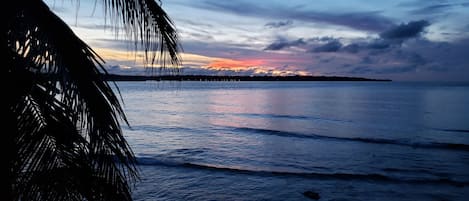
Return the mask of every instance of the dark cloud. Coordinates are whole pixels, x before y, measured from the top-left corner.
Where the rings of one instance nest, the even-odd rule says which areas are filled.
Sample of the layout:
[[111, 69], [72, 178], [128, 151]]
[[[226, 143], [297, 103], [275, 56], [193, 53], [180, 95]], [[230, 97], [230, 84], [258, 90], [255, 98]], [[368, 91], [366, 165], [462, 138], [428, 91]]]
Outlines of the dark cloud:
[[[439, 69], [443, 68], [455, 70], [459, 70], [466, 71], [467, 75], [469, 75], [469, 57], [467, 57], [467, 52], [469, 49], [469, 38], [468, 38], [457, 41], [449, 42], [434, 42], [426, 40], [418, 40], [410, 42], [407, 46], [403, 49], [409, 52], [414, 52], [419, 54], [422, 59], [425, 59], [425, 65], [429, 69]], [[418, 58], [415, 58], [415, 61], [418, 61]]]
[[402, 66], [392, 67], [384, 69], [381, 69], [375, 70], [376, 75], [377, 74], [393, 74], [400, 73], [415, 72], [417, 70], [417, 66], [413, 65], [410, 65], [406, 66]]
[[349, 74], [393, 74], [402, 73], [415, 72], [417, 68], [415, 67], [417, 66], [407, 65], [407, 66], [387, 67], [380, 67], [362, 66], [354, 67], [350, 70], [345, 73]]
[[352, 53], [356, 53], [360, 51], [361, 47], [357, 44], [353, 43], [354, 44], [350, 44], [343, 47], [342, 50], [346, 52]]
[[310, 50], [309, 51], [309, 52], [313, 52], [317, 53], [322, 52], [336, 52], [342, 47], [342, 43], [340, 41], [336, 40], [335, 40], [327, 43], [318, 47], [314, 48]]
[[[394, 41], [386, 40], [378, 38], [370, 41], [352, 43], [344, 46], [341, 44], [337, 44], [338, 41], [332, 42], [330, 42], [325, 45], [320, 47], [315, 51], [312, 52], [335, 52], [340, 51], [342, 52], [355, 54], [360, 52], [363, 51], [368, 51], [368, 53], [373, 54], [377, 54], [386, 53], [387, 50], [393, 48], [391, 47], [400, 46], [400, 42], [398, 41]], [[321, 50], [331, 50], [329, 51], [319, 51]], [[373, 51], [374, 52], [369, 52], [369, 51]]]
[[[311, 47], [307, 52], [315, 53], [326, 52], [336, 52], [340, 51], [350, 53], [357, 53], [363, 50], [372, 50], [371, 54], [380, 54], [385, 53], [390, 49], [401, 46], [403, 42], [409, 39], [419, 37], [426, 27], [430, 25], [429, 21], [421, 20], [419, 21], [413, 21], [395, 26], [381, 33], [379, 38], [362, 40], [361, 42], [353, 42], [345, 46], [340, 42], [339, 38], [329, 37], [315, 37], [304, 40], [300, 39], [293, 41], [289, 41], [282, 39], [276, 41], [265, 48], [264, 50], [279, 50], [294, 46], [307, 45]], [[317, 46], [318, 43], [323, 45]]]
[[411, 14], [427, 15], [430, 14], [436, 14], [447, 11], [449, 9], [454, 5], [450, 4], [435, 4], [437, 5], [432, 5], [421, 8], [414, 10], [411, 11]]
[[454, 1], [431, 0], [427, 0], [423, 1], [417, 1], [402, 3], [397, 6], [408, 7], [414, 8], [408, 12], [411, 14], [420, 15], [432, 15], [445, 13], [449, 13], [450, 10], [457, 7], [467, 7], [469, 6], [469, 2], [466, 2], [458, 3]]
[[396, 26], [381, 33], [379, 38], [374, 39], [370, 41], [352, 43], [341, 48], [342, 51], [350, 53], [357, 53], [363, 50], [373, 50], [372, 54], [387, 53], [385, 51], [393, 48], [400, 47], [406, 40], [419, 37], [426, 27], [430, 25], [429, 21], [422, 20], [420, 21], [413, 21]]
[[[354, 67], [351, 69], [345, 72], [345, 73], [350, 74], [368, 74], [374, 71], [373, 70], [373, 69], [367, 66], [357, 66], [359, 67]], [[348, 64], [347, 64], [347, 65], [351, 66]]]
[[375, 31], [379, 32], [386, 29], [394, 24], [391, 20], [383, 16], [379, 15], [379, 12], [357, 12], [355, 13], [347, 13], [336, 15], [332, 14], [321, 16], [325, 13], [316, 13], [306, 14], [305, 17], [306, 19], [310, 18], [314, 20], [315, 19], [321, 20], [327, 23], [345, 26], [360, 30]]
[[223, 11], [232, 13], [236, 15], [245, 16], [252, 16], [264, 18], [276, 18], [294, 20], [306, 22], [316, 22], [349, 27], [354, 29], [378, 32], [385, 30], [394, 25], [393, 21], [389, 18], [380, 15], [380, 12], [375, 11], [365, 12], [348, 12], [346, 13], [328, 12], [309, 10], [289, 7], [277, 7], [271, 6], [267, 7], [256, 5], [250, 2], [244, 1], [229, 1], [207, 0], [199, 4], [193, 5], [200, 8], [218, 11]]
[[278, 40], [267, 46], [264, 50], [279, 50], [284, 49], [290, 47], [305, 45], [306, 43], [301, 37], [300, 39], [292, 41], [288, 41], [284, 39], [282, 39]]
[[329, 63], [335, 60], [336, 58], [334, 55], [333, 57], [329, 57], [323, 58], [319, 57], [319, 62], [322, 63]]
[[390, 47], [391, 47], [392, 42], [381, 39], [377, 39], [375, 40], [374, 40], [365, 46], [366, 48], [371, 49], [386, 49]]
[[397, 4], [397, 6], [402, 7], [409, 7], [413, 8], [417, 7], [420, 8], [433, 5], [442, 4], [446, 4], [450, 1], [446, 0], [411, 0], [407, 1], [404, 1]]
[[401, 40], [415, 37], [419, 36], [430, 23], [428, 21], [424, 20], [419, 20], [421, 21], [412, 21], [406, 24], [401, 24], [390, 29], [380, 34], [380, 37], [384, 39], [389, 39], [393, 40], [394, 39]]
[[307, 39], [308, 42], [329, 42], [337, 40], [341, 39], [340, 38], [336, 38], [328, 36], [324, 36], [326, 37], [315, 37]]
[[293, 21], [291, 20], [285, 20], [287, 21], [272, 22], [266, 23], [265, 26], [269, 28], [278, 28], [292, 25], [293, 23]]
[[446, 72], [450, 72], [451, 70], [452, 69], [439, 65], [429, 65], [425, 67], [425, 69], [433, 72], [439, 72], [437, 73]]
[[451, 42], [440, 42], [432, 41], [422, 38], [418, 38], [414, 40], [407, 41], [405, 46], [394, 46], [385, 50], [387, 54], [373, 54], [368, 51], [356, 55], [361, 57], [361, 61], [354, 63], [347, 63], [348, 65], [344, 65], [336, 71], [343, 74], [358, 75], [360, 74], [374, 76], [374, 75], [394, 77], [393, 76], [409, 75], [416, 76], [419, 74], [424, 74], [434, 76], [433, 79], [445, 79], [466, 80], [469, 73], [469, 58], [463, 54], [469, 49], [469, 38]]
[[402, 41], [390, 40], [386, 40], [379, 38], [370, 41], [364, 42], [358, 42], [349, 44], [341, 47], [341, 48], [335, 51], [339, 51], [347, 53], [356, 54], [362, 51], [366, 51], [370, 54], [380, 54], [385, 53], [395, 47], [399, 47], [400, 46]]
[[370, 56], [367, 56], [363, 57], [360, 63], [363, 64], [372, 64], [373, 62], [372, 58]]
[[427, 60], [419, 54], [414, 52], [410, 52], [408, 53], [404, 53], [404, 59], [409, 63], [416, 66], [421, 66], [427, 64]]

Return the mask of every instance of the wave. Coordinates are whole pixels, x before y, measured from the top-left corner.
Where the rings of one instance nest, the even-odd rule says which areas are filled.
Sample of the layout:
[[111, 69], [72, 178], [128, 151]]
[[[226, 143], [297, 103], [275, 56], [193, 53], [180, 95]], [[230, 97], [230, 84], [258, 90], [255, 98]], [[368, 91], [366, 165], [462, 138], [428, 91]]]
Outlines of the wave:
[[415, 174], [419, 174], [423, 173], [428, 175], [432, 175], [442, 177], [448, 177], [449, 175], [449, 174], [441, 172], [436, 172], [432, 170], [424, 169], [411, 169], [393, 168], [384, 168], [380, 170], [382, 170], [386, 172], [393, 173], [402, 173]]
[[365, 143], [376, 144], [387, 144], [392, 145], [405, 146], [415, 148], [439, 149], [452, 150], [465, 151], [469, 151], [469, 144], [445, 143], [433, 142], [427, 143], [415, 142], [411, 142], [399, 140], [383, 139], [374, 138], [370, 138], [350, 137], [352, 138], [342, 137], [327, 136], [316, 134], [304, 134], [300, 133], [290, 132], [275, 130], [254, 128], [242, 127], [226, 127], [235, 131], [255, 133], [266, 135], [271, 135], [285, 137], [305, 138], [314, 139], [330, 140], [339, 141], [348, 141]]
[[164, 127], [149, 125], [135, 125], [127, 128], [130, 130], [135, 131], [140, 131], [159, 132], [166, 131], [183, 132], [198, 133], [202, 133], [207, 132], [201, 130], [183, 127]]
[[432, 130], [441, 131], [448, 132], [463, 133], [469, 133], [469, 130], [463, 129], [452, 129], [436, 128], [429, 128]]
[[191, 155], [195, 155], [204, 153], [211, 150], [208, 148], [183, 148], [179, 149], [175, 149], [167, 153], [169, 154], [174, 154]]
[[[332, 122], [336, 122], [349, 123], [353, 121], [348, 120], [335, 119], [320, 117], [309, 116], [299, 115], [276, 114], [270, 114], [250, 113], [228, 113], [230, 115], [242, 116], [247, 117], [266, 118], [270, 119], [273, 118], [289, 119], [304, 120], [315, 120]], [[226, 113], [222, 113], [225, 114], [227, 114]]]
[[[345, 137], [327, 136], [318, 134], [310, 133], [308, 134], [284, 131], [267, 129], [244, 127], [224, 127], [222, 128], [211, 128], [214, 130], [226, 130], [244, 132], [285, 137], [304, 138], [308, 139], [327, 140], [339, 141], [356, 142], [372, 144], [383, 144], [403, 146], [415, 148], [437, 149], [444, 150], [469, 151], [469, 144], [451, 143], [429, 142], [428, 143], [407, 141], [400, 140], [386, 139], [373, 138], [351, 137]], [[147, 125], [137, 125], [130, 128], [132, 130], [140, 130], [154, 132], [160, 132], [164, 131], [177, 132], [204, 133], [207, 133], [207, 131], [189, 128], [179, 127], [162, 127]], [[465, 132], [465, 130], [456, 130], [461, 132]], [[451, 130], [452, 132], [456, 132], [455, 130]]]
[[243, 116], [255, 117], [270, 118], [279, 118], [296, 119], [310, 119], [310, 117], [306, 116], [294, 115], [290, 115], [272, 114], [266, 114], [248, 113], [232, 113], [232, 115]]
[[139, 157], [137, 160], [138, 165], [145, 166], [157, 166], [176, 167], [187, 168], [211, 171], [224, 172], [239, 174], [243, 174], [259, 176], [269, 176], [292, 177], [296, 177], [326, 180], [355, 180], [381, 182], [416, 184], [442, 184], [460, 187], [464, 187], [469, 185], [469, 181], [458, 181], [447, 178], [427, 179], [412, 179], [400, 178], [379, 174], [365, 174], [343, 173], [330, 173], [308, 172], [293, 172], [281, 171], [259, 170], [242, 169], [222, 166], [182, 162], [178, 162], [170, 160], [164, 160], [148, 157]]

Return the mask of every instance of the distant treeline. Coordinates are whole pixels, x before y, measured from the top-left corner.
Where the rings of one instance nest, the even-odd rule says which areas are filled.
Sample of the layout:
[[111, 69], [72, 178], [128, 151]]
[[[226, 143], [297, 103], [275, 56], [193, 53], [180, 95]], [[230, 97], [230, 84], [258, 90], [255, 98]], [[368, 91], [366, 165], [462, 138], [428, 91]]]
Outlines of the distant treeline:
[[109, 75], [102, 75], [105, 80], [112, 81], [146, 81], [150, 80], [159, 81], [163, 81], [167, 80], [172, 81], [392, 81], [385, 79], [372, 79], [356, 77], [325, 76], [223, 76], [201, 75], [175, 75], [153, 76], [147, 76], [125, 75], [107, 74]]

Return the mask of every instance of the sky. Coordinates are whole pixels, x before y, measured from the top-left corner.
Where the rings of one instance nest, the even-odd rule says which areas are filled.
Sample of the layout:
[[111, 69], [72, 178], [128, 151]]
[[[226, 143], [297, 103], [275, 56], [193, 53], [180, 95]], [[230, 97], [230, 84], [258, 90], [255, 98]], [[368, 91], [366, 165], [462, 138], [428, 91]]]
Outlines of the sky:
[[[180, 41], [183, 48], [181, 74], [230, 75], [313, 75], [367, 77], [409, 81], [469, 81], [469, 19], [469, 0], [404, 0], [382, 1], [360, 0], [232, 0], [228, 1], [212, 0], [162, 0], [162, 6], [174, 22], [179, 33]], [[109, 72], [123, 74], [147, 74], [139, 52], [132, 54], [132, 44], [121, 34], [116, 36], [113, 25], [103, 15], [103, 9], [100, 1], [82, 0], [74, 3], [69, 1], [47, 0], [51, 9], [69, 24], [75, 32], [104, 58]]]

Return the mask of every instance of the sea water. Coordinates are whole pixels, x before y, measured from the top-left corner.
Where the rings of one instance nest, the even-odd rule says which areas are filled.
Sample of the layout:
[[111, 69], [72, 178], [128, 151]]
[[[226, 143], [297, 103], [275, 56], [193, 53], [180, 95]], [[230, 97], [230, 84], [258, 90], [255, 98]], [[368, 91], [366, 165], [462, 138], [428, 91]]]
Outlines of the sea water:
[[136, 155], [142, 179], [133, 190], [134, 200], [309, 200], [302, 193], [309, 191], [318, 193], [322, 200], [469, 200], [469, 83], [355, 82], [118, 82], [130, 127], [124, 126], [124, 134]]

